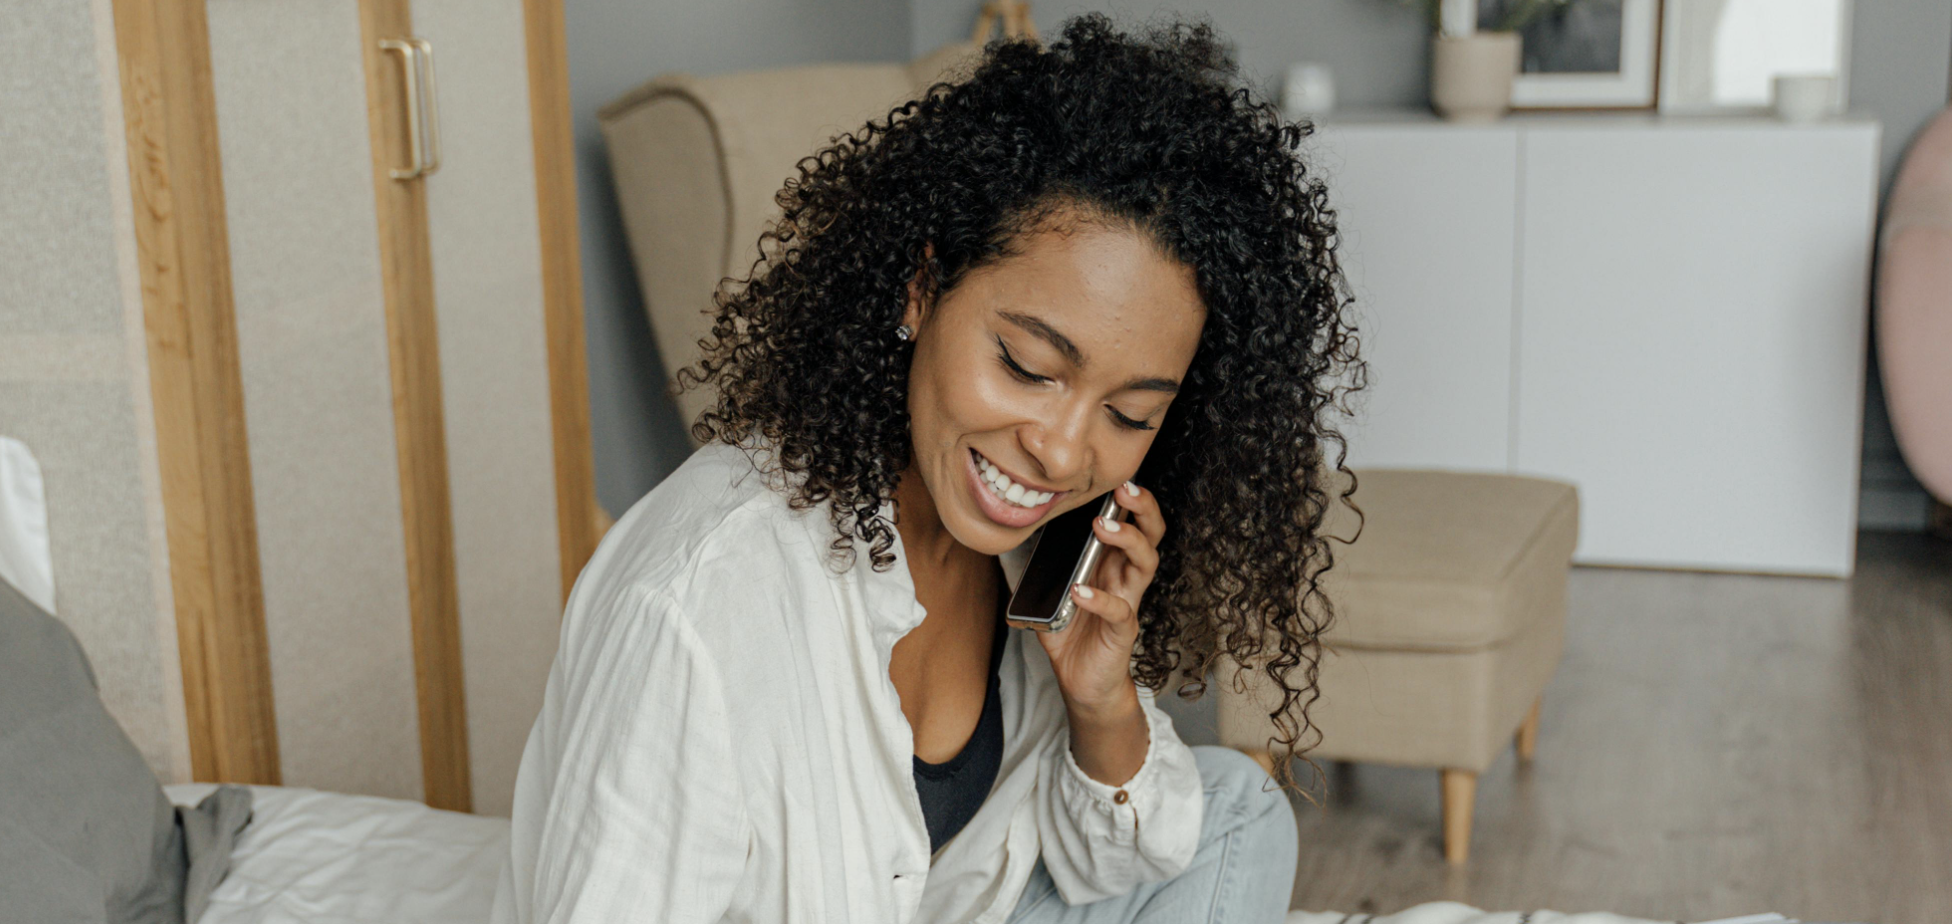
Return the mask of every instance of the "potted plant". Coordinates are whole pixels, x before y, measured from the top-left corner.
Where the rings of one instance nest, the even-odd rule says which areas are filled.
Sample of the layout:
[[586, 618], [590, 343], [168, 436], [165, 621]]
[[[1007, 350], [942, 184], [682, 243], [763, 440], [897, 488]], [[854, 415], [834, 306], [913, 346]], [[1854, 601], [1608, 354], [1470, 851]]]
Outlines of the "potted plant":
[[1433, 109], [1445, 119], [1458, 122], [1490, 122], [1502, 117], [1509, 110], [1512, 86], [1521, 60], [1521, 29], [1542, 16], [1562, 9], [1575, 0], [1504, 0], [1492, 3], [1491, 24], [1480, 27], [1479, 0], [1402, 0], [1424, 6], [1432, 32], [1431, 97]]

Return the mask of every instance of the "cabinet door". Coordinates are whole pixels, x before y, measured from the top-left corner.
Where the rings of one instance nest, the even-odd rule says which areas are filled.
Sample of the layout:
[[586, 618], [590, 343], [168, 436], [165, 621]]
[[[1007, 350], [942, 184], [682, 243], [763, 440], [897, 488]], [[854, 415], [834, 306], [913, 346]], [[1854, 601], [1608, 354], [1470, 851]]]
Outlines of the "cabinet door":
[[1867, 287], [1876, 179], [1876, 126], [1862, 123], [1796, 127], [1760, 122], [1637, 130], [1627, 127], [1537, 128], [1525, 134], [1515, 470], [1571, 479], [1581, 491], [1581, 562], [1838, 575], [1850, 573], [1854, 546]]
[[424, 178], [454, 535], [455, 576], [467, 710], [467, 732], [474, 812], [507, 816], [521, 754], [537, 712], [558, 639], [562, 601], [548, 367], [523, 0], [412, 0], [413, 32], [433, 48], [444, 150], [440, 170]]
[[1351, 465], [1434, 467], [1502, 471], [1508, 466], [1517, 133], [1502, 127], [1327, 125], [1310, 163], [1324, 169], [1343, 242], [1338, 252], [1355, 296], [1362, 355], [1369, 367], [1369, 387], [1356, 400], [1357, 418], [1347, 429]]
[[[229, 220], [240, 359], [255, 488], [262, 577], [284, 783], [425, 800], [440, 807], [507, 813], [516, 770], [556, 646], [562, 598], [551, 402], [523, 3], [519, 0], [388, 0], [209, 0], [208, 11]], [[404, 132], [416, 123], [438, 130], [438, 169], [408, 178]], [[426, 104], [409, 120], [403, 56], [379, 40], [420, 39], [428, 60], [413, 68]]]
[[379, 226], [359, 2], [352, 0], [210, 0], [207, 11], [231, 257], [231, 272], [282, 780], [285, 785], [412, 799], [424, 798], [414, 653]]

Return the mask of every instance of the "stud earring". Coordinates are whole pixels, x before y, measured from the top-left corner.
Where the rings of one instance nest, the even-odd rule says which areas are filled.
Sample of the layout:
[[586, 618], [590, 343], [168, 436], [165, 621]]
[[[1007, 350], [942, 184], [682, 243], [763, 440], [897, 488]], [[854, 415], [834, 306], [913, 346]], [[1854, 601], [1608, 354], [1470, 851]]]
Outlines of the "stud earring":
[[895, 330], [895, 337], [901, 341], [906, 342], [912, 340], [913, 332], [908, 325], [904, 324], [898, 326]]

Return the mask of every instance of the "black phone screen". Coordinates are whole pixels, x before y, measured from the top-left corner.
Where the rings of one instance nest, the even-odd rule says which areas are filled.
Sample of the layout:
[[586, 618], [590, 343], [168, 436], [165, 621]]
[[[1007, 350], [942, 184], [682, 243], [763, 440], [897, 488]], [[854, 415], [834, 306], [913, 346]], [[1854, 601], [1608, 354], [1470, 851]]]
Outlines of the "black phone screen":
[[1049, 622], [1068, 591], [1071, 577], [1091, 536], [1091, 521], [1101, 510], [1101, 501], [1095, 499], [1057, 517], [1041, 528], [1024, 572], [1021, 576], [1007, 612], [1009, 617]]

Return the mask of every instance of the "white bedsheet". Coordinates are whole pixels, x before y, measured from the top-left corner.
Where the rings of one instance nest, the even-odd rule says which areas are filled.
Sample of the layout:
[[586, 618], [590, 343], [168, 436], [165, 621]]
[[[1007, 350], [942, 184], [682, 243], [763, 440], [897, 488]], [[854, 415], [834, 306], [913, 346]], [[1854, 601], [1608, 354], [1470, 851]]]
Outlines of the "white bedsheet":
[[[508, 820], [436, 810], [416, 802], [294, 788], [253, 786], [253, 817], [233, 850], [231, 871], [215, 892], [200, 924], [479, 924], [487, 920], [508, 837]], [[165, 786], [168, 797], [177, 804], [193, 804], [214, 788], [210, 783]]]

